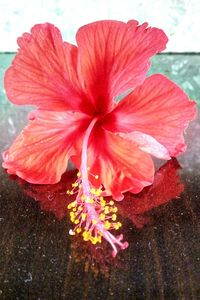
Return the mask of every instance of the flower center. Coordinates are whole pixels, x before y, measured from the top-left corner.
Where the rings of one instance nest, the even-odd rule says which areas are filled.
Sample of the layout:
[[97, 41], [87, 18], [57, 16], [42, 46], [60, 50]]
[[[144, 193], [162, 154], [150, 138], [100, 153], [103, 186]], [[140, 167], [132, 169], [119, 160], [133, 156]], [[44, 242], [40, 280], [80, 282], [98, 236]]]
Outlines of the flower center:
[[[81, 165], [80, 170], [77, 174], [77, 180], [72, 185], [72, 190], [68, 190], [67, 193], [69, 195], [77, 194], [76, 200], [72, 202], [67, 206], [70, 211], [70, 219], [75, 225], [74, 229], [69, 231], [69, 235], [82, 234], [84, 241], [90, 241], [92, 244], [101, 243], [102, 237], [108, 241], [111, 245], [113, 249], [112, 255], [115, 257], [118, 251], [118, 248], [124, 249], [128, 247], [128, 242], [122, 242], [123, 236], [122, 234], [116, 237], [109, 231], [112, 230], [118, 230], [122, 226], [120, 222], [117, 221], [117, 208], [114, 204], [114, 200], [106, 201], [102, 195], [102, 185], [97, 189], [92, 186], [89, 180], [88, 172], [89, 172], [87, 152], [89, 138], [92, 131], [98, 119], [96, 116], [91, 122], [86, 131], [83, 141], [81, 159]], [[98, 175], [91, 175], [98, 179]]]

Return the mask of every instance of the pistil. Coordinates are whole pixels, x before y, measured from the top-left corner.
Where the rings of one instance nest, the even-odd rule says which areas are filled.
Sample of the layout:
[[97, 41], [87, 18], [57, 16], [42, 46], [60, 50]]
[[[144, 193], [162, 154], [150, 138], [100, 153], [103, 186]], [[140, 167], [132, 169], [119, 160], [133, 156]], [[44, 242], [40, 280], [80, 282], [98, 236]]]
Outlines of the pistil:
[[[118, 248], [124, 249], [128, 247], [128, 242], [122, 242], [123, 236], [122, 234], [116, 237], [109, 231], [112, 230], [118, 230], [122, 226], [120, 222], [117, 221], [117, 208], [114, 204], [113, 199], [108, 202], [102, 197], [102, 191], [103, 187], [101, 186], [97, 189], [92, 186], [89, 180], [88, 173], [90, 169], [88, 166], [88, 145], [90, 136], [93, 129], [98, 119], [99, 118], [94, 118], [88, 127], [84, 136], [82, 148], [81, 163], [80, 171], [77, 175], [77, 181], [72, 184], [72, 190], [68, 190], [67, 194], [71, 195], [77, 193], [76, 200], [72, 202], [67, 206], [70, 211], [70, 217], [71, 221], [75, 224], [75, 228], [69, 232], [72, 235], [78, 234], [82, 234], [84, 241], [89, 241], [93, 244], [100, 243], [102, 242], [102, 237], [108, 241], [111, 245], [113, 249], [112, 255], [115, 257], [118, 251]], [[97, 179], [98, 179], [98, 175], [91, 174]]]

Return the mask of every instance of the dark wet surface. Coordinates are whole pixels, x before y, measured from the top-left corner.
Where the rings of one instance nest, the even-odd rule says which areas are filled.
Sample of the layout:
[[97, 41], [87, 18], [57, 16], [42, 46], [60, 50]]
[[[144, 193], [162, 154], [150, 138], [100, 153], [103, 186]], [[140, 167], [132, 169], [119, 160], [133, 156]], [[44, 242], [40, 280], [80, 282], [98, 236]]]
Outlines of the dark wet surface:
[[[123, 226], [121, 231], [129, 244], [129, 248], [120, 252], [116, 258], [112, 259], [110, 246], [104, 243], [97, 246], [93, 246], [85, 242], [80, 238], [68, 236], [68, 232], [71, 227], [68, 214], [67, 205], [71, 199], [66, 198], [66, 190], [74, 178], [76, 173], [72, 170], [64, 174], [60, 183], [50, 186], [31, 185], [14, 176], [8, 176], [1, 168], [0, 204], [0, 299], [129, 299], [200, 299], [200, 147], [200, 120], [195, 120], [187, 131], [186, 139], [188, 144], [188, 151], [180, 157], [165, 164], [157, 171], [154, 184], [136, 196], [126, 194], [125, 200], [118, 205], [119, 213]], [[26, 122], [27, 108], [10, 105], [5, 99], [2, 88], [1, 91], [0, 131], [1, 143], [1, 150], [6, 149]], [[182, 75], [182, 87], [187, 86], [199, 76], [197, 70], [197, 55], [193, 62], [183, 55], [181, 65], [192, 73], [185, 82]], [[173, 60], [166, 55], [157, 57], [157, 69], [161, 68], [162, 60], [164, 71], [167, 67], [167, 60]], [[0, 61], [1, 74], [10, 62], [10, 56], [0, 56], [7, 59]], [[198, 98], [199, 83], [193, 85], [191, 98]], [[168, 64], [167, 72], [173, 76], [172, 65]], [[174, 61], [174, 65], [181, 64], [180, 56]], [[184, 72], [180, 69], [180, 75]]]

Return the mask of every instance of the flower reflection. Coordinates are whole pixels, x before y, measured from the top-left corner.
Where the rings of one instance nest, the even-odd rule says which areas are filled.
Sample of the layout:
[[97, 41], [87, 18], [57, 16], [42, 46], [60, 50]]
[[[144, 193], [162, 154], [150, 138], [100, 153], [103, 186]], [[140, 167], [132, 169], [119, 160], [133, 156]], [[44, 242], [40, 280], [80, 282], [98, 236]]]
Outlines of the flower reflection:
[[110, 273], [110, 269], [111, 267], [123, 270], [129, 269], [126, 261], [122, 260], [122, 256], [118, 255], [114, 258], [111, 253], [109, 244], [104, 241], [103, 239], [102, 243], [95, 246], [93, 244], [89, 243], [83, 243], [83, 238], [82, 240], [81, 236], [77, 236], [77, 238], [72, 240], [74, 241], [71, 244], [71, 255], [76, 263], [83, 263], [85, 273], [86, 272], [92, 272], [96, 278], [99, 274], [101, 274], [108, 279]]
[[131, 220], [137, 228], [141, 228], [150, 221], [149, 217], [144, 214], [155, 208], [179, 197], [184, 190], [184, 186], [182, 182], [179, 174], [180, 166], [176, 159], [172, 159], [164, 165], [156, 172], [155, 177], [154, 183], [150, 186], [146, 188], [138, 194], [126, 193], [126, 201], [120, 202], [118, 204], [119, 214]]
[[[146, 213], [159, 206], [167, 203], [178, 198], [183, 191], [184, 187], [179, 174], [180, 167], [176, 159], [171, 159], [156, 172], [154, 182], [151, 186], [146, 188], [138, 194], [126, 193], [124, 201], [117, 202], [116, 206], [121, 217], [130, 219], [136, 228], [140, 229], [151, 220], [150, 218]], [[16, 179], [18, 183], [22, 186], [25, 193], [37, 201], [40, 205], [41, 209], [53, 213], [60, 220], [68, 214], [67, 206], [75, 197], [75, 195], [69, 196], [66, 195], [66, 190], [70, 188], [72, 183], [76, 178], [77, 170], [70, 170], [63, 175], [61, 181], [54, 185], [36, 185], [30, 184], [19, 178]], [[109, 266], [112, 265], [122, 269], [122, 263], [120, 263], [120, 257], [113, 259], [108, 247], [107, 243], [102, 242], [102, 244], [95, 246], [89, 243], [85, 243], [78, 235], [76, 238], [71, 240], [71, 250], [73, 258], [76, 262], [84, 262], [85, 271], [92, 270], [96, 276], [99, 272], [104, 274], [104, 276], [108, 276], [109, 272]], [[123, 262], [123, 268], [125, 267]]]

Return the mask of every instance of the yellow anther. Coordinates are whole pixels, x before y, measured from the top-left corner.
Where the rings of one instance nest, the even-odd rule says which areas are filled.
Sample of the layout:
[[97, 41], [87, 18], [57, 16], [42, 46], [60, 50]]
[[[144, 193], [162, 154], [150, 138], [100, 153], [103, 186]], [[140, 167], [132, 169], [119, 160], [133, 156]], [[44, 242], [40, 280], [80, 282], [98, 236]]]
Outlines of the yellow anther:
[[117, 217], [116, 214], [113, 214], [112, 217], [112, 221], [116, 221]]
[[109, 206], [105, 206], [104, 209], [104, 213], [107, 214], [111, 211], [110, 210]]
[[74, 224], [77, 224], [75, 225], [79, 224], [79, 220], [77, 218], [74, 222]]
[[117, 207], [113, 207], [112, 210], [112, 212], [116, 213], [118, 210], [118, 208]]
[[98, 179], [100, 177], [97, 175], [95, 175], [95, 179]]
[[78, 208], [79, 211], [82, 211], [83, 209], [80, 205]]
[[77, 233], [80, 233], [82, 230], [79, 226], [76, 230]]
[[82, 195], [81, 198], [81, 200], [85, 200], [87, 197], [84, 195]]
[[94, 188], [92, 188], [91, 187], [90, 192], [95, 195], [96, 193], [96, 189]]
[[96, 237], [91, 237], [91, 239], [90, 239], [92, 243], [92, 244], [96, 244], [98, 242], [98, 238]]
[[103, 197], [100, 197], [100, 202], [102, 207], [103, 205], [103, 208], [106, 204], [106, 202]]
[[68, 204], [67, 208], [69, 209], [73, 208], [71, 206], [71, 204]]
[[76, 205], [76, 201], [70, 203], [71, 207], [75, 207]]
[[102, 192], [101, 189], [97, 189], [95, 194], [96, 196], [100, 196]]
[[90, 238], [90, 233], [88, 231], [84, 231], [82, 235], [84, 240], [84, 241], [88, 241]]
[[77, 174], [77, 177], [81, 177], [79, 176], [81, 175], [79, 171]]
[[73, 195], [74, 194], [73, 191], [70, 191], [70, 195]]
[[75, 207], [71, 210], [74, 212], [76, 212], [76, 207]]
[[82, 213], [81, 216], [82, 220], [85, 221], [86, 220], [87, 214], [86, 213]]
[[122, 224], [123, 223], [119, 222], [117, 223], [120, 228], [122, 225]]
[[85, 241], [89, 241], [89, 237], [87, 236], [83, 236], [83, 240]]
[[105, 214], [101, 213], [100, 216], [100, 220], [103, 221], [105, 220]]
[[96, 219], [93, 219], [92, 222], [93, 226], [94, 225], [98, 223]]
[[90, 198], [86, 200], [86, 203], [94, 203], [94, 199]]
[[105, 229], [110, 229], [111, 223], [108, 221], [106, 221], [104, 225]]
[[70, 192], [68, 189], [66, 193], [67, 194], [68, 194], [69, 196]]
[[114, 228], [117, 230], [123, 225], [119, 222], [118, 221], [115, 225], [114, 223]]
[[78, 187], [79, 183], [78, 185], [78, 182], [76, 182], [72, 184], [72, 187]]
[[70, 217], [74, 217], [75, 216], [74, 212], [71, 211], [70, 213]]
[[109, 203], [111, 206], [114, 205], [114, 201], [112, 199]]

